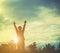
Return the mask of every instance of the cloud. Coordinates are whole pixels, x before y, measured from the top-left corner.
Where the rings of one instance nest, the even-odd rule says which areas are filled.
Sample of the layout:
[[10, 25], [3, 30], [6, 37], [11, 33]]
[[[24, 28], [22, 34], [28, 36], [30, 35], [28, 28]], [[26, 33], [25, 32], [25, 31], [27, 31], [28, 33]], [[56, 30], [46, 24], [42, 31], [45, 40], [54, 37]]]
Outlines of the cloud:
[[[39, 11], [35, 13], [38, 15], [36, 16], [37, 18], [33, 22], [31, 21], [31, 23], [29, 23], [28, 28], [29, 31], [28, 31], [28, 35], [32, 34], [32, 37], [35, 37], [35, 41], [38, 38], [39, 40], [36, 41], [40, 41], [41, 42], [42, 41], [42, 42], [45, 42], [46, 43], [46, 40], [48, 44], [49, 42], [57, 42], [58, 40], [57, 39], [59, 39], [58, 37], [59, 37], [59, 35], [55, 36], [56, 34], [60, 34], [60, 17], [59, 16], [57, 16], [57, 14], [55, 12], [57, 10], [55, 8], [54, 9], [50, 9], [50, 8], [44, 7], [42, 6], [38, 8]], [[37, 35], [37, 37], [35, 37]], [[47, 37], [48, 39], [46, 39]], [[31, 32], [29, 33], [29, 32]], [[29, 38], [29, 37], [28, 37]], [[41, 40], [41, 41], [40, 40]], [[47, 40], [48, 40], [48, 41]]]
[[[12, 24], [14, 20], [17, 22], [19, 22], [19, 25], [21, 22], [21, 25], [26, 18], [27, 22], [26, 35], [26, 37], [29, 39], [31, 39], [31, 37], [32, 37], [36, 37], [35, 38], [37, 41], [39, 41], [41, 37], [42, 41], [43, 39], [42, 43], [45, 39], [46, 41], [47, 36], [49, 39], [49, 40], [53, 39], [54, 41], [57, 37], [58, 40], [58, 36], [55, 38], [52, 37], [53, 34], [54, 36], [57, 32], [57, 35], [59, 33], [60, 35], [60, 16], [58, 14], [60, 10], [59, 9], [60, 7], [59, 6], [60, 2], [59, 4], [60, 0], [58, 3], [58, 0], [5, 0], [4, 3], [0, 4], [0, 27], [1, 25], [0, 29], [4, 29], [2, 30], [2, 34], [4, 30], [5, 31], [7, 32], [7, 31], [6, 28], [6, 27], [12, 31], [15, 30], [13, 28], [13, 24]], [[13, 34], [12, 33], [13, 32], [9, 32], [7, 33], [11, 33], [12, 36], [13, 35], [15, 35], [15, 34], [13, 31], [14, 34]], [[35, 40], [34, 41], [33, 38], [32, 39], [31, 42], [33, 39], [34, 42]], [[6, 34], [6, 36], [7, 35], [9, 34]], [[37, 37], [34, 36], [36, 36], [37, 34]], [[3, 35], [5, 35], [4, 33]], [[18, 26], [18, 23], [17, 24]], [[38, 39], [39, 37], [39, 40]]]
[[[8, 12], [6, 13], [9, 14], [11, 16], [15, 17], [14, 18], [19, 20], [19, 19], [23, 20], [21, 19], [27, 19], [28, 21], [29, 18], [34, 19], [36, 19], [34, 17], [36, 17], [36, 12], [40, 10], [38, 8], [42, 6], [47, 8], [54, 9], [55, 7], [56, 11], [55, 12], [58, 16], [57, 12], [58, 14], [60, 10], [57, 10], [60, 8], [57, 8], [57, 7], [59, 3], [57, 5], [58, 0], [56, 3], [54, 0], [32, 0], [34, 1], [30, 0], [10, 0], [12, 1], [8, 0], [9, 1], [6, 0], [5, 4], [4, 2], [4, 6], [6, 6]], [[55, 6], [55, 4], [56, 4], [56, 5]], [[13, 14], [13, 15], [12, 16], [12, 14]], [[18, 18], [15, 18], [16, 17]], [[32, 18], [32, 17], [33, 17], [33, 18]]]
[[[36, 17], [36, 12], [40, 10], [38, 8], [42, 6], [46, 7], [47, 8], [54, 9], [55, 8], [56, 9], [55, 13], [59, 13], [58, 12], [59, 10], [55, 7], [56, 5], [55, 4], [59, 5], [53, 0], [32, 0], [34, 1], [30, 0], [7, 0], [4, 2], [4, 6], [3, 4], [4, 8], [8, 9], [6, 11], [8, 12], [4, 14], [6, 14], [14, 18], [19, 20], [19, 19], [23, 20], [21, 19], [27, 19], [28, 21], [29, 18], [34, 19], [36, 19], [34, 17]], [[57, 0], [57, 2], [58, 2], [58, 1]], [[57, 15], [58, 15], [59, 14], [57, 14]], [[18, 18], [15, 18], [16, 17]], [[33, 17], [33, 18], [32, 18], [32, 17]]]

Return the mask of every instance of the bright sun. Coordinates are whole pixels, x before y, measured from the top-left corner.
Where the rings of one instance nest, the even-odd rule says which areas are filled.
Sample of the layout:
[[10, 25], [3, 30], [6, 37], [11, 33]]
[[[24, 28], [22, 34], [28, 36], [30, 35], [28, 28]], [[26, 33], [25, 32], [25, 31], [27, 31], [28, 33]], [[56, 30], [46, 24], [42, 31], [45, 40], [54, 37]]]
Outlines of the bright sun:
[[18, 43], [18, 38], [16, 37], [13, 38], [14, 43]]

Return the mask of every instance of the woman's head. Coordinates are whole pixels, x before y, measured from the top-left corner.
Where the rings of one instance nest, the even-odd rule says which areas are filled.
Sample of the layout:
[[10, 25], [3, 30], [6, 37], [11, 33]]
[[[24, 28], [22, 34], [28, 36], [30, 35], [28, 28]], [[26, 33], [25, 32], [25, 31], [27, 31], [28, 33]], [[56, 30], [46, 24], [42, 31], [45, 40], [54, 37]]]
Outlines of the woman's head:
[[20, 26], [17, 27], [19, 28], [17, 29], [22, 30], [22, 27]]

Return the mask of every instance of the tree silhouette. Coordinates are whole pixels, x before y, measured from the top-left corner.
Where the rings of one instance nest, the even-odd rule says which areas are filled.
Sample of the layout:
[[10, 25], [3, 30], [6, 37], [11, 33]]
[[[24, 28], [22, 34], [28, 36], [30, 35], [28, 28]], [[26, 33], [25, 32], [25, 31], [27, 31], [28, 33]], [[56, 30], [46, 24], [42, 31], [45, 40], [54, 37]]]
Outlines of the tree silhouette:
[[32, 42], [34, 43], [30, 45], [29, 46], [30, 53], [37, 53], [37, 51], [36, 42]]

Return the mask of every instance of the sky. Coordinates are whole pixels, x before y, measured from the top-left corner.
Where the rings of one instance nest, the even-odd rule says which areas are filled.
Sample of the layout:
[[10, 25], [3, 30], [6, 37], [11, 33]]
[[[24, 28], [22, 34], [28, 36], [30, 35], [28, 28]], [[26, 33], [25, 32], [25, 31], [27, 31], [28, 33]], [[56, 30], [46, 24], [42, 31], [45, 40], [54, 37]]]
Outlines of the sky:
[[15, 21], [17, 26], [21, 25], [23, 28], [24, 20], [28, 21], [27, 22], [25, 33], [25, 36], [24, 34], [25, 38], [25, 41], [26, 45], [30, 44], [34, 42], [41, 43], [41, 44], [52, 43], [50, 44], [56, 43], [60, 41], [60, 0], [0, 0], [0, 43], [4, 43], [5, 41], [5, 43], [11, 41], [13, 38], [14, 36], [15, 38], [16, 34], [13, 24], [14, 20]]

